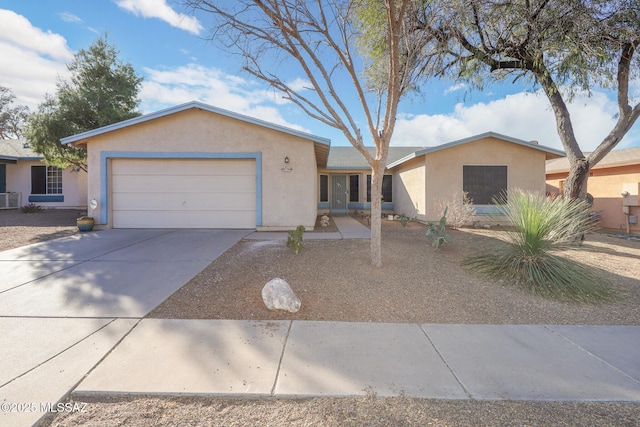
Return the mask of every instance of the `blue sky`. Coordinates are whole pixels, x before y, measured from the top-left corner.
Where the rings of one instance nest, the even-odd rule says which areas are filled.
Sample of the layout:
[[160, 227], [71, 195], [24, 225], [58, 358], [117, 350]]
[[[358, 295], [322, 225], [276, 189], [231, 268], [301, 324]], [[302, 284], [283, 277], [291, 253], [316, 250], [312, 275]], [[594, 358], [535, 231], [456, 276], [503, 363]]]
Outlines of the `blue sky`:
[[[34, 112], [46, 93], [54, 93], [57, 79], [68, 76], [65, 65], [70, 62], [78, 49], [87, 48], [96, 38], [105, 33], [120, 52], [120, 60], [131, 63], [144, 80], [140, 95], [142, 112], [146, 113], [195, 100], [332, 139], [332, 145], [348, 145], [340, 132], [309, 118], [294, 105], [281, 100], [263, 84], [242, 71], [240, 59], [223, 51], [215, 44], [205, 40], [207, 33], [207, 16], [192, 16], [176, 2], [169, 0], [53, 0], [0, 0], [0, 85], [11, 89], [17, 98], [15, 103], [29, 106]], [[541, 144], [562, 149], [555, 128], [555, 122], [546, 97], [525, 87], [507, 82], [492, 86], [481, 92], [468, 92], [465, 87], [450, 81], [433, 80], [422, 86], [420, 93], [407, 96], [401, 104], [392, 145], [433, 146], [489, 131], [494, 131], [525, 140], [537, 140]], [[614, 125], [617, 108], [612, 92], [595, 90], [591, 97], [579, 96], [569, 105], [579, 144], [586, 151], [593, 149]], [[618, 147], [640, 146], [640, 124], [636, 124]], [[640, 85], [634, 81], [632, 92], [636, 99], [640, 98]]]

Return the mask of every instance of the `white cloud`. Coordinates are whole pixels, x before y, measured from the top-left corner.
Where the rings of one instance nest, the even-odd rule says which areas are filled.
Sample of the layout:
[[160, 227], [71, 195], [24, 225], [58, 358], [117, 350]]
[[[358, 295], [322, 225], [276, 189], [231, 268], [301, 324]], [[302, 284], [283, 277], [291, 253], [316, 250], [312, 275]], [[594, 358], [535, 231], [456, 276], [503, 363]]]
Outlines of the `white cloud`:
[[204, 30], [199, 21], [194, 17], [177, 12], [168, 5], [165, 0], [116, 0], [116, 4], [120, 7], [136, 15], [146, 18], [156, 18], [164, 21], [174, 27], [185, 30], [196, 35], [200, 34]]
[[446, 95], [454, 92], [467, 89], [468, 85], [465, 83], [457, 83], [445, 89], [443, 93]]
[[0, 20], [3, 24], [0, 28], [0, 86], [8, 87], [16, 96], [15, 105], [25, 105], [34, 111], [44, 99], [45, 92], [54, 92], [58, 77], [64, 77], [67, 73], [66, 64], [73, 59], [73, 52], [67, 45], [65, 38], [58, 34], [35, 27], [23, 16], [9, 10], [0, 9]]
[[82, 19], [75, 15], [69, 12], [62, 12], [58, 14], [63, 21], [71, 23], [83, 23]]
[[[539, 91], [535, 93], [520, 93], [487, 103], [479, 103], [472, 105], [457, 104], [453, 113], [445, 115], [405, 115], [398, 118], [392, 144], [398, 146], [433, 146], [482, 133], [492, 131], [525, 140], [536, 140], [541, 144], [559, 149], [563, 149], [557, 134], [555, 118], [545, 95]], [[613, 127], [615, 123], [616, 104], [609, 99], [605, 93], [594, 91], [591, 97], [584, 94], [576, 96], [568, 106], [577, 140], [584, 152], [593, 150]], [[627, 138], [621, 143], [620, 147], [630, 145], [632, 139], [637, 139], [637, 132], [630, 132]]]
[[218, 69], [195, 64], [191, 64], [171, 69], [160, 69], [144, 68], [146, 75], [140, 95], [142, 102], [141, 108], [145, 112], [150, 112], [188, 102], [196, 100], [214, 106], [261, 119], [270, 122], [303, 131], [309, 131], [298, 124], [290, 123], [283, 118], [272, 95], [263, 87], [234, 75], [227, 74]]

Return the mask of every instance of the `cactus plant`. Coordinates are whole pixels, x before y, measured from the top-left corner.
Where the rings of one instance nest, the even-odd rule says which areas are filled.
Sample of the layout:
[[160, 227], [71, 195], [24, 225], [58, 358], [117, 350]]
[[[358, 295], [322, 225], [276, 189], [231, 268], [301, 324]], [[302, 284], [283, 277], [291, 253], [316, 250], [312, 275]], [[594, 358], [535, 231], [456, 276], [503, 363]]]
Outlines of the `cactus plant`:
[[446, 234], [446, 216], [448, 208], [449, 207], [445, 207], [443, 214], [439, 221], [430, 221], [425, 235], [432, 240], [432, 246], [437, 250], [441, 244], [446, 242], [449, 243], [452, 241], [452, 238]]

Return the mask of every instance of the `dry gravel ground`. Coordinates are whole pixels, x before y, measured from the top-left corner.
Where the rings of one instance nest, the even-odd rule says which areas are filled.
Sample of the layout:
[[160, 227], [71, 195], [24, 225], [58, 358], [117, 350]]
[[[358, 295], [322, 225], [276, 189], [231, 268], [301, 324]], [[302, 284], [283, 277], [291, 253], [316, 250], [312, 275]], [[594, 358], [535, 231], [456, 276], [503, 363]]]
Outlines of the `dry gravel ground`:
[[76, 222], [76, 218], [82, 215], [80, 210], [53, 210], [51, 209], [33, 213], [23, 213], [18, 210], [11, 210], [0, 210], [0, 251], [11, 249], [17, 247], [67, 236], [78, 233]]
[[[293, 255], [282, 242], [242, 241], [229, 250], [151, 313], [149, 317], [174, 318], [286, 319], [394, 322], [507, 324], [565, 324], [640, 325], [640, 243], [598, 234], [589, 235], [582, 252], [570, 255], [577, 260], [594, 266], [613, 280], [620, 295], [616, 302], [599, 305], [563, 303], [542, 299], [501, 284], [485, 280], [462, 269], [459, 264], [465, 255], [493, 249], [500, 242], [501, 232], [494, 230], [473, 230], [451, 231], [454, 242], [434, 252], [424, 236], [424, 226], [414, 223], [405, 228], [385, 221], [383, 231], [384, 268], [372, 269], [369, 263], [369, 242], [365, 240], [322, 241], [306, 240], [303, 253]], [[362, 398], [274, 399], [240, 399], [137, 396], [133, 397], [101, 396], [88, 401], [87, 413], [56, 413], [41, 424], [55, 426], [179, 426], [326, 426], [522, 426], [527, 425], [640, 426], [640, 405], [609, 402], [582, 402], [445, 401], [407, 398], [378, 398], [371, 395]], [[0, 250], [74, 233], [76, 212], [24, 214], [0, 210]], [[296, 314], [272, 313], [264, 307], [260, 295], [261, 286], [274, 277], [285, 278], [303, 301], [302, 309]], [[61, 222], [56, 226], [54, 219], [58, 214]]]

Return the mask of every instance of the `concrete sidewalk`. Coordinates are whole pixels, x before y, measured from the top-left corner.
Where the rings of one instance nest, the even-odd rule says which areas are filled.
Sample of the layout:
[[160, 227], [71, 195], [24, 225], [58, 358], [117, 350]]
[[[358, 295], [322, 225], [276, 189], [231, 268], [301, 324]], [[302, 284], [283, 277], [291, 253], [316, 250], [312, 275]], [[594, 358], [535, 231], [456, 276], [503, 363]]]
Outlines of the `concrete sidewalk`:
[[371, 391], [380, 396], [406, 395], [423, 398], [446, 399], [640, 402], [640, 326], [462, 325], [357, 323], [300, 321], [260, 321], [144, 319], [74, 391], [76, 399], [95, 394], [166, 394], [259, 397], [359, 396]]
[[[312, 240], [329, 240], [352, 239], [370, 239], [371, 235], [370, 229], [351, 217], [347, 215], [345, 216], [334, 216], [332, 217], [338, 229], [338, 232], [311, 231], [304, 234], [303, 239]], [[252, 240], [287, 240], [288, 232], [284, 231], [282, 232], [254, 232], [245, 237], [245, 239]]]

